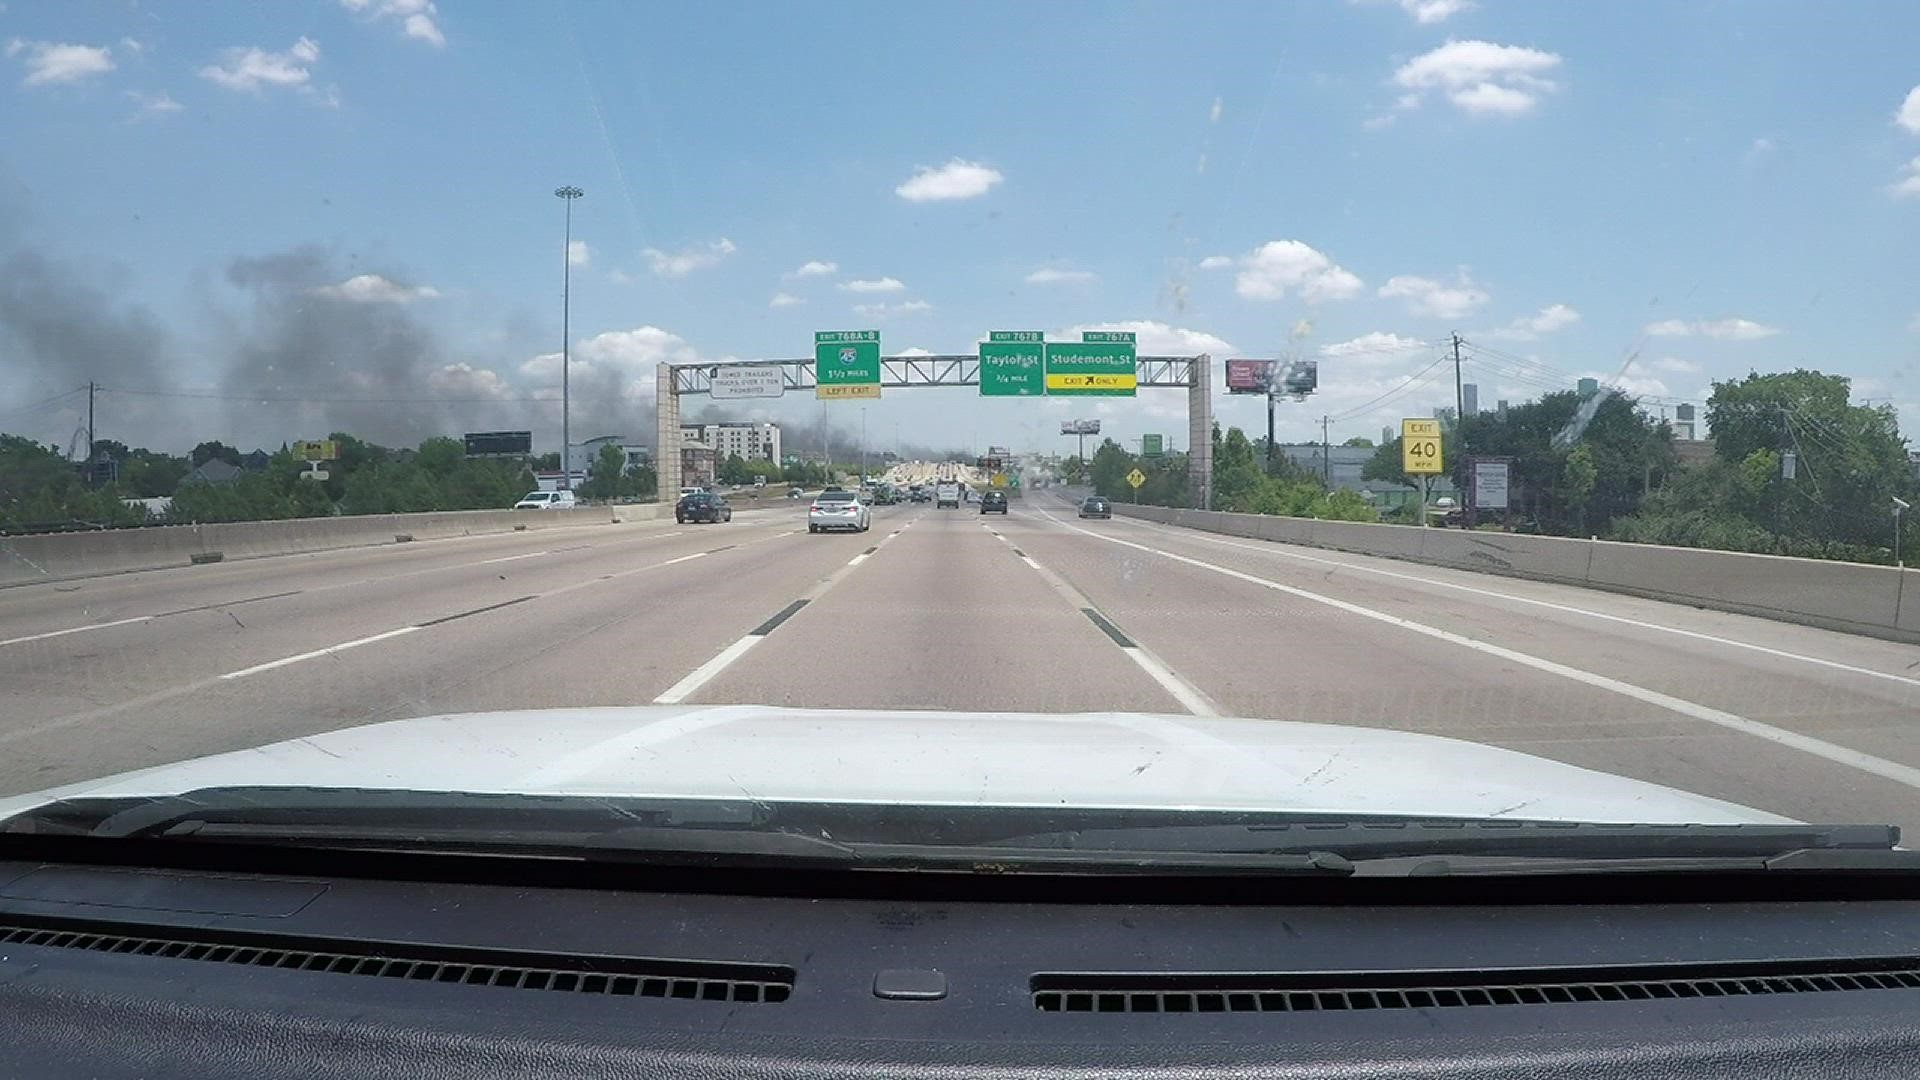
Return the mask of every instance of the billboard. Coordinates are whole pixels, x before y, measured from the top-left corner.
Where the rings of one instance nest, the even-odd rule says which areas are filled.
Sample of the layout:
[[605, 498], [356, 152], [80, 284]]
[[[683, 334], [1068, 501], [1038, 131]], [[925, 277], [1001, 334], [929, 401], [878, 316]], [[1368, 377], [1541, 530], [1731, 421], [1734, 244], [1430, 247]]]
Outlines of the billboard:
[[1156, 434], [1144, 434], [1142, 438], [1142, 457], [1157, 458], [1164, 455], [1164, 440], [1162, 435]]
[[306, 461], [320, 461], [333, 460], [338, 457], [338, 443], [334, 440], [304, 440], [294, 442], [291, 446], [291, 453], [295, 459]]
[[710, 382], [710, 396], [716, 400], [726, 400], [782, 397], [785, 388], [782, 368], [777, 365], [724, 365], [714, 368]]
[[1317, 389], [1317, 361], [1312, 360], [1288, 361], [1282, 368], [1280, 387], [1282, 392], [1293, 395], [1302, 396], [1312, 393]]
[[525, 455], [531, 453], [531, 431], [498, 431], [494, 432], [466, 433], [463, 437], [466, 457]]
[[1272, 360], [1240, 359], [1227, 359], [1226, 364], [1226, 384], [1229, 392], [1237, 394], [1266, 393], [1271, 383], [1276, 362]]
[[987, 456], [995, 458], [1005, 459], [1012, 456], [1010, 449], [1002, 446], [990, 446], [987, 449]]
[[1062, 421], [1060, 434], [1065, 435], [1096, 435], [1101, 433], [1101, 421], [1097, 419], [1091, 420], [1082, 420]]

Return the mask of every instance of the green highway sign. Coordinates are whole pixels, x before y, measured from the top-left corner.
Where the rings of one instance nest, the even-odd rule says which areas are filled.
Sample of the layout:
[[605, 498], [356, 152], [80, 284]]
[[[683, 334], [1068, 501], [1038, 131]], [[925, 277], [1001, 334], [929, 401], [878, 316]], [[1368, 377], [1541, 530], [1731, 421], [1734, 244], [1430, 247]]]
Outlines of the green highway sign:
[[1136, 342], [1136, 333], [1132, 331], [1082, 331], [1082, 341], [1088, 343], [1124, 343], [1133, 346]]
[[1046, 350], [1042, 331], [992, 331], [988, 342], [979, 345], [979, 383], [981, 396], [1039, 396], [1046, 392], [1044, 379]]
[[1137, 379], [1134, 344], [1129, 340], [1124, 342], [1049, 343], [1046, 347], [1045, 385], [1048, 395], [1085, 396], [1136, 396]]
[[881, 367], [879, 330], [815, 332], [815, 351], [816, 396], [820, 399], [876, 398], [881, 396]]
[[1164, 452], [1163, 436], [1158, 434], [1147, 434], [1142, 436], [1142, 457], [1155, 458], [1163, 456]]

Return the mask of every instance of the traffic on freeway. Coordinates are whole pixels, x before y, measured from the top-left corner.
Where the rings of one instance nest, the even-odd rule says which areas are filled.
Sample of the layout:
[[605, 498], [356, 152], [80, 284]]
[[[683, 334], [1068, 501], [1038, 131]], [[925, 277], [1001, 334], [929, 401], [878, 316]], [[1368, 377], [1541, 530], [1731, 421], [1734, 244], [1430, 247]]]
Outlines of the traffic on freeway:
[[192, 5], [0, 3], [0, 977], [0, 1076], [863, 1077], [909, 1080], [1910, 1076], [1920, 1068], [1920, 781], [1920, 300], [1920, 4], [1523, 4], [1508, 0], [689, 5], [197, 0]]

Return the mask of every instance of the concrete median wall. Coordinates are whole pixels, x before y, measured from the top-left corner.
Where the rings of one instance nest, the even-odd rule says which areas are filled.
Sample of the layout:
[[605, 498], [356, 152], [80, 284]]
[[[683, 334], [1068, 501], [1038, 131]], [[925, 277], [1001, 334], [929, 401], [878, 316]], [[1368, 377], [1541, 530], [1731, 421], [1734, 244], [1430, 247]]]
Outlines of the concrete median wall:
[[355, 516], [154, 527], [0, 538], [0, 587], [225, 561], [517, 531], [653, 520], [671, 513], [671, 506], [648, 503], [563, 510], [489, 510]]
[[1221, 534], [1264, 539], [1469, 570], [1572, 584], [1920, 644], [1920, 570], [1742, 553], [1476, 531], [1328, 521], [1143, 506], [1114, 503], [1116, 515]]

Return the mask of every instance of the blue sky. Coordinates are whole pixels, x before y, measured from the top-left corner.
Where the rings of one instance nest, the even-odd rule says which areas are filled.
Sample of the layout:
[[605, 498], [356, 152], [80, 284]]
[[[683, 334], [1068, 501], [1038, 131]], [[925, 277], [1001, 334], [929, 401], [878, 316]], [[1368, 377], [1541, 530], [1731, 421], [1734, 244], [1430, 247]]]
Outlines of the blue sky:
[[[562, 183], [578, 184], [572, 323], [579, 425], [649, 433], [654, 363], [807, 354], [814, 329], [880, 327], [886, 351], [964, 352], [988, 329], [1138, 325], [1145, 350], [1320, 358], [1322, 392], [1282, 411], [1284, 435], [1363, 434], [1452, 400], [1449, 364], [1395, 395], [1459, 331], [1483, 400], [1518, 399], [1591, 373], [1665, 404], [1704, 399], [1713, 379], [1804, 364], [1854, 376], [1857, 396], [1896, 402], [1909, 432], [1920, 424], [1920, 8], [1910, 3], [1613, 5], [1441, 0], [1267, 4], [669, 5], [320, 0], [295, 5], [8, 2], [0, 14], [0, 261], [0, 428], [65, 443], [79, 398], [36, 404], [85, 381], [202, 396], [103, 395], [108, 435], [168, 446], [204, 433], [247, 444], [310, 436], [342, 422], [398, 442], [471, 426], [532, 426], [552, 446], [558, 410], [538, 402], [557, 382]], [[867, 407], [874, 438], [1058, 448], [1057, 419], [1093, 413], [1123, 437], [1164, 430], [1185, 443], [1183, 394], [1147, 390], [1134, 402], [980, 401], [962, 390], [899, 392]], [[855, 405], [783, 400], [775, 417], [857, 424]], [[1221, 398], [1223, 421], [1262, 424], [1256, 402]]]

